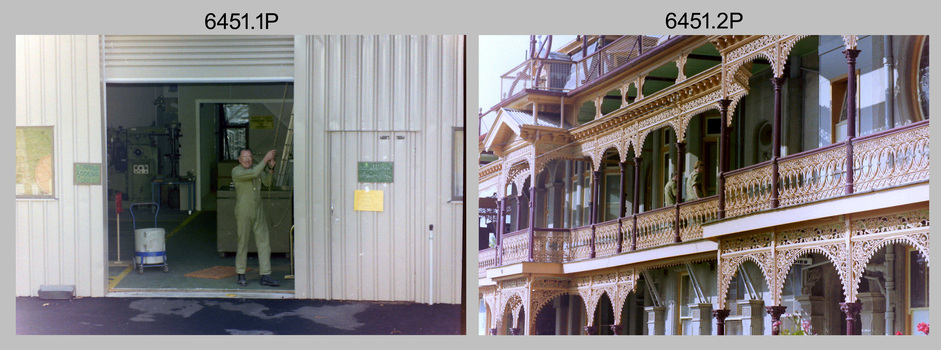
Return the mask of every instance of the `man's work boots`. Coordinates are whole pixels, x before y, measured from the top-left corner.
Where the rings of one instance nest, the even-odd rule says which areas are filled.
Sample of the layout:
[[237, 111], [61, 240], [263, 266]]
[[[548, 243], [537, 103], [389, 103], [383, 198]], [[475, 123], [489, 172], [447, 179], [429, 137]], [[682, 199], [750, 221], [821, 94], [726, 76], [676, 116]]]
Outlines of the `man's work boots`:
[[247, 282], [246, 278], [244, 274], [238, 274], [237, 284], [240, 286], [247, 286]]
[[271, 275], [262, 275], [261, 277], [260, 284], [274, 287], [278, 287], [280, 285], [278, 281], [274, 280], [269, 276]]

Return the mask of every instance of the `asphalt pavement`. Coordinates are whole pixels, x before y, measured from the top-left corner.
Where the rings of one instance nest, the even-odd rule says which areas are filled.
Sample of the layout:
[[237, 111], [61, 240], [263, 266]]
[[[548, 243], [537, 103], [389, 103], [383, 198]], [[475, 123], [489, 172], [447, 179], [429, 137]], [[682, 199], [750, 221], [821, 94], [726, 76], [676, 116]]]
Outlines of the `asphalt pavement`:
[[60, 335], [281, 335], [461, 335], [461, 304], [437, 304], [433, 305], [399, 302], [371, 302], [282, 299], [192, 298], [79, 298], [67, 300], [45, 300], [34, 297], [16, 297], [16, 334]]

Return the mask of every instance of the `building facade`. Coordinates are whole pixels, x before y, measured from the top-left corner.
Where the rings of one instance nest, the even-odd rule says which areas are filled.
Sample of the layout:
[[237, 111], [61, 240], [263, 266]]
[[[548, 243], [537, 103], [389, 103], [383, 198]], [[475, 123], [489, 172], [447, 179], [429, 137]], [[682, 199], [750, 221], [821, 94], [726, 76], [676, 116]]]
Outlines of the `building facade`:
[[[463, 224], [463, 157], [463, 142], [464, 108], [464, 37], [456, 36], [392, 35], [374, 36], [170, 36], [26, 35], [16, 37], [16, 85], [17, 171], [15, 292], [17, 296], [37, 296], [41, 285], [73, 286], [77, 297], [115, 296], [109, 285], [109, 215], [115, 199], [109, 195], [108, 121], [123, 115], [119, 110], [107, 110], [108, 100], [127, 98], [132, 94], [114, 95], [124, 85], [173, 84], [173, 100], [179, 102], [180, 145], [179, 174], [190, 173], [195, 179], [186, 190], [197, 192], [193, 204], [181, 199], [181, 209], [205, 210], [215, 169], [207, 160], [213, 153], [212, 119], [199, 118], [202, 104], [233, 100], [264, 99], [255, 102], [282, 106], [289, 90], [294, 106], [286, 108], [284, 115], [291, 115], [293, 136], [289, 157], [278, 158], [290, 162], [290, 207], [293, 211], [292, 267], [296, 287], [285, 296], [302, 299], [379, 300], [459, 304], [462, 298]], [[356, 181], [358, 164], [388, 163], [388, 180]], [[357, 191], [371, 189], [379, 209], [358, 210], [355, 201]], [[153, 112], [153, 94], [141, 110]], [[275, 86], [260, 92], [254, 85], [263, 83]]]
[[929, 195], [928, 36], [725, 35], [721, 36], [583, 36], [555, 49], [550, 40], [532, 41], [529, 59], [501, 77], [501, 101], [480, 116], [493, 124], [481, 133], [479, 180], [480, 213], [479, 288], [482, 321], [486, 334], [668, 334], [920, 334], [917, 325], [928, 320]]

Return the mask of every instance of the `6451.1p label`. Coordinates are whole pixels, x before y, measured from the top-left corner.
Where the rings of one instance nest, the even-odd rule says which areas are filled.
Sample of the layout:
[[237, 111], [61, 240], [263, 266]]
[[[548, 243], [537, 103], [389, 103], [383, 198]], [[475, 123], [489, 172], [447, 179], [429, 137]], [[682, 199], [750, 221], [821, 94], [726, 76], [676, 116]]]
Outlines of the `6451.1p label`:
[[204, 19], [205, 27], [210, 30], [221, 29], [242, 30], [266, 30], [270, 28], [270, 25], [278, 21], [279, 17], [277, 13], [260, 13], [254, 16], [249, 13], [241, 13], [233, 12], [231, 13], [207, 13]]

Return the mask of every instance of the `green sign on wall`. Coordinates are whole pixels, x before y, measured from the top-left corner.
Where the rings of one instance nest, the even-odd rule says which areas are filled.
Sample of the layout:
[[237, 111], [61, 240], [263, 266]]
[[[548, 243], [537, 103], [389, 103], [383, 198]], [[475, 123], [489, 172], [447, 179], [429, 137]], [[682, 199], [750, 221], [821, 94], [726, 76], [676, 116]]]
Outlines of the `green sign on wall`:
[[97, 163], [75, 163], [74, 176], [75, 185], [101, 185], [101, 165]]
[[393, 162], [358, 162], [358, 182], [393, 183]]

